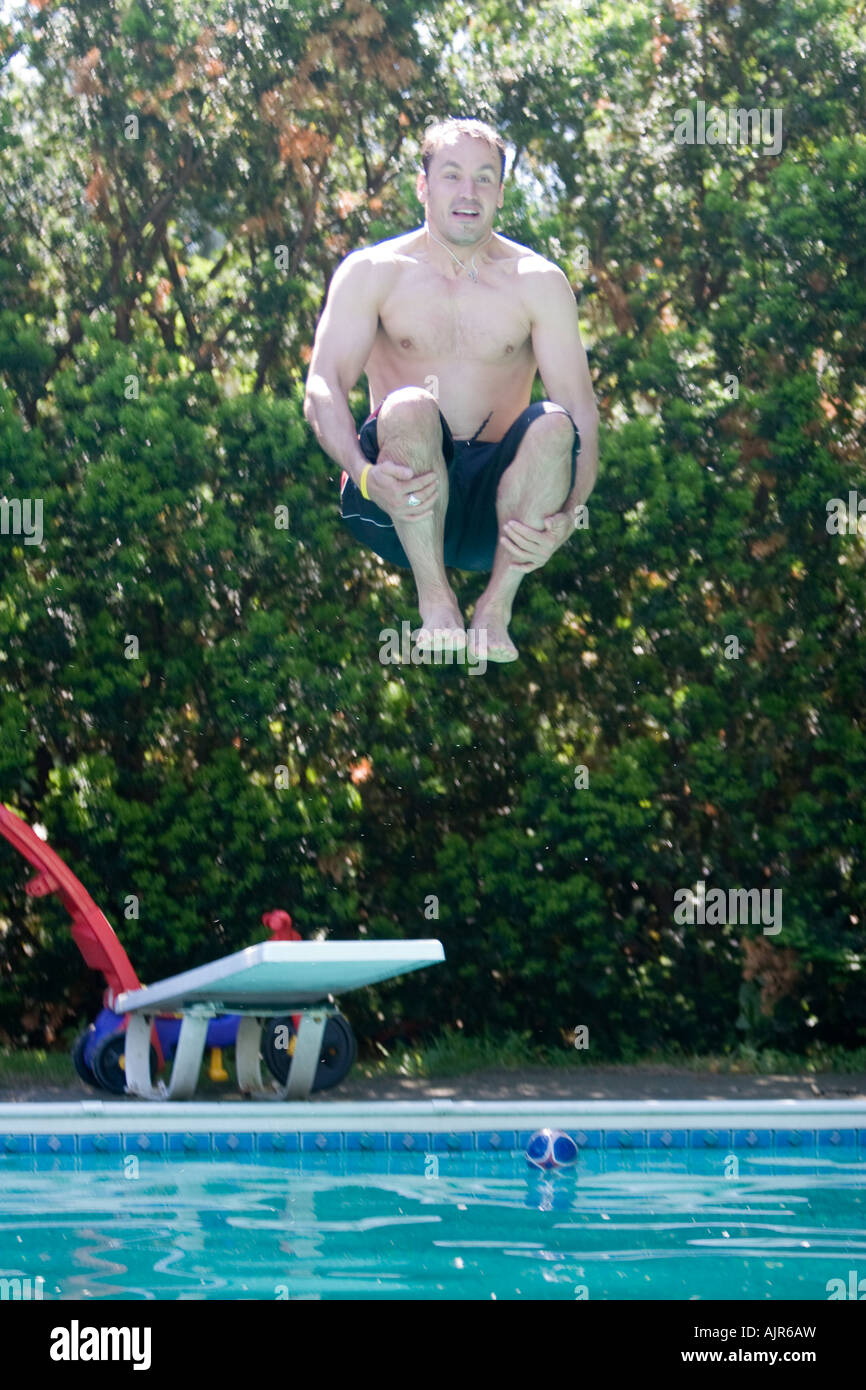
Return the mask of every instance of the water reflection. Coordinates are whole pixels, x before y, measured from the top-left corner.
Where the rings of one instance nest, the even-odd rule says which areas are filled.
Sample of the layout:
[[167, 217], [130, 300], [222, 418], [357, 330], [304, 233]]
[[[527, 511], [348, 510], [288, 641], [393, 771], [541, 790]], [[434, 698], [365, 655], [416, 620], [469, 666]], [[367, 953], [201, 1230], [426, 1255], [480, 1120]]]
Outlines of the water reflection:
[[23, 1155], [0, 1161], [0, 1269], [46, 1277], [46, 1297], [66, 1299], [166, 1298], [170, 1299], [467, 1298], [642, 1298], [824, 1298], [827, 1279], [845, 1274], [847, 1260], [866, 1255], [866, 1177], [863, 1164], [803, 1156], [793, 1159], [742, 1155], [736, 1180], [723, 1177], [721, 1155], [686, 1152], [616, 1154], [584, 1151], [576, 1169], [544, 1174], [515, 1154], [442, 1153], [432, 1178], [423, 1153], [345, 1153], [193, 1156], [142, 1155], [135, 1182], [123, 1176], [122, 1154], [90, 1157]]

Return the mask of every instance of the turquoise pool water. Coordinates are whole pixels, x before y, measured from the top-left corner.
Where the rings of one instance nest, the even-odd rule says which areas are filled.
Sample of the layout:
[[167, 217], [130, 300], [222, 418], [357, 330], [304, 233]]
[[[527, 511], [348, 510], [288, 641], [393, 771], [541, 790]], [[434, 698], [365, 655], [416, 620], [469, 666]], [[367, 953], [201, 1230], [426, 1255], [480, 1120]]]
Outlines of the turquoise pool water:
[[828, 1300], [828, 1281], [866, 1275], [866, 1164], [856, 1148], [845, 1155], [730, 1153], [583, 1151], [576, 1171], [549, 1176], [530, 1169], [520, 1153], [419, 1153], [343, 1152], [223, 1155], [7, 1155], [0, 1158], [0, 1278], [41, 1278], [44, 1300], [179, 1299], [669, 1299]]

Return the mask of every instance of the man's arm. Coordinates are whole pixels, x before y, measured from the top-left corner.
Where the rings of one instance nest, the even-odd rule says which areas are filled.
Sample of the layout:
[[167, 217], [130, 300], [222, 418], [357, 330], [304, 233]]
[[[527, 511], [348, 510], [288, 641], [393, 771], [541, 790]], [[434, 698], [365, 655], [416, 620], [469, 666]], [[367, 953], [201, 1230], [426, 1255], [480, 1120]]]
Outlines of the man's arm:
[[598, 466], [598, 413], [585, 351], [580, 336], [578, 312], [574, 294], [563, 271], [547, 261], [531, 278], [530, 307], [532, 326], [532, 346], [547, 398], [568, 410], [579, 432], [580, 444], [574, 488], [561, 509], [573, 516], [575, 508], [587, 500], [596, 482]]
[[350, 254], [338, 267], [331, 280], [325, 307], [317, 329], [306, 386], [304, 414], [324, 452], [342, 467], [357, 485], [367, 461], [359, 446], [355, 425], [348, 403], [348, 393], [359, 379], [373, 346], [379, 323], [376, 268], [362, 250]]

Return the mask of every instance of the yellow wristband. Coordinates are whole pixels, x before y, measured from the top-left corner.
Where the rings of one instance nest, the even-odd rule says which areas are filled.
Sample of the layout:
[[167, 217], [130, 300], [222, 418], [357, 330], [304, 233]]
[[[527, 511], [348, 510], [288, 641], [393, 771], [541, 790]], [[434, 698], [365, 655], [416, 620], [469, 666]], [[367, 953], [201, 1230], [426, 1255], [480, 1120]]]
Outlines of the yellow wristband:
[[370, 500], [366, 485], [366, 476], [373, 464], [368, 463], [361, 474], [360, 483], [360, 490], [363, 496], [366, 500]]

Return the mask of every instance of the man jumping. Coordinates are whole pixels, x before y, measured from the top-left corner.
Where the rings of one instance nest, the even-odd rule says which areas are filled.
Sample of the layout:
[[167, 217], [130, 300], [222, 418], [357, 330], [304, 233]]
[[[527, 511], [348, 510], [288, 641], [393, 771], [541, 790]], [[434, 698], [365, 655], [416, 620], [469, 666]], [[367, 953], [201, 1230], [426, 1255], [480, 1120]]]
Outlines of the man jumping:
[[[519, 655], [508, 633], [514, 599], [524, 574], [541, 567], [570, 536], [596, 481], [598, 417], [573, 294], [565, 274], [552, 262], [492, 230], [504, 194], [505, 144], [492, 127], [476, 120], [449, 120], [427, 128], [415, 191], [425, 210], [424, 227], [349, 254], [334, 273], [313, 348], [303, 411], [323, 450], [341, 466], [342, 519], [355, 537], [391, 564], [413, 569], [422, 624], [415, 641], [421, 651], [465, 648], [468, 634], [445, 566], [492, 573], [472, 615], [473, 639], [491, 661], [514, 661]], [[367, 374], [371, 412], [357, 436], [347, 397], [363, 371]], [[549, 399], [529, 405], [536, 370]]]

